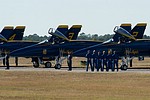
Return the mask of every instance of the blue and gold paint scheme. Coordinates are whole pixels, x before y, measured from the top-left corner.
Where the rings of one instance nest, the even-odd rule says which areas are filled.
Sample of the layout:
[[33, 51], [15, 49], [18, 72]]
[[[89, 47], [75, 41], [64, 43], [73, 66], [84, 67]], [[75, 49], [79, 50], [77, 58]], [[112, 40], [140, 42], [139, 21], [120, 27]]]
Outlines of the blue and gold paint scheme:
[[123, 28], [127, 31], [130, 32], [131, 30], [131, 25], [132, 27], [131, 23], [124, 23], [119, 26]]
[[16, 26], [16, 27], [13, 32], [13, 35], [8, 39], [11, 40], [22, 40], [24, 34], [25, 28], [25, 26]]
[[131, 32], [131, 36], [132, 35], [137, 39], [142, 39], [147, 25], [147, 23], [139, 23], [131, 30], [130, 34]]
[[70, 40], [76, 40], [80, 31], [81, 31], [82, 25], [73, 25], [68, 31], [66, 35], [66, 37]]
[[[68, 29], [68, 25], [59, 25], [56, 30], [55, 32], [59, 33], [57, 34], [61, 34], [65, 35], [67, 33]], [[59, 42], [62, 41], [63, 41], [63, 40], [54, 35], [53, 35], [50, 33], [52, 36], [49, 40], [49, 42], [53, 43], [59, 41]]]
[[14, 27], [12, 26], [5, 26], [1, 32], [0, 34], [4, 37], [7, 39], [5, 40], [9, 40], [9, 38], [13, 35]]

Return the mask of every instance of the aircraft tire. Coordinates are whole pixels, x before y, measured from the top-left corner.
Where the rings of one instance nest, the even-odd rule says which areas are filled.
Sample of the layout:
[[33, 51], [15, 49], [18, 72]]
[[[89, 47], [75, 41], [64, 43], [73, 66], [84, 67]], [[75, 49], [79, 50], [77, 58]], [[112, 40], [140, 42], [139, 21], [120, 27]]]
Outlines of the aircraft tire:
[[45, 64], [45, 68], [51, 68], [52, 65], [51, 62], [46, 62]]
[[36, 68], [40, 67], [39, 66], [39, 63], [34, 61], [33, 63], [33, 67]]
[[61, 69], [61, 64], [56, 64], [55, 67], [55, 69]]
[[121, 66], [121, 70], [127, 70], [128, 68], [128, 66], [124, 64], [124, 65]]

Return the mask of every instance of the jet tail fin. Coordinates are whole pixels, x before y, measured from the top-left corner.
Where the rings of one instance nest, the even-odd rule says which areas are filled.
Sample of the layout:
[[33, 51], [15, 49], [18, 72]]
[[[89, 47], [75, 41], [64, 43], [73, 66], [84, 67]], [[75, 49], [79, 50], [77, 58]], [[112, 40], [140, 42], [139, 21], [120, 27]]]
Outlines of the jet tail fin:
[[59, 25], [57, 29], [55, 30], [57, 30], [63, 34], [65, 35], [68, 30], [68, 25]]
[[70, 40], [76, 40], [80, 31], [82, 27], [82, 25], [73, 25], [68, 31], [66, 35], [66, 37]]
[[132, 35], [137, 39], [142, 39], [147, 25], [147, 23], [139, 23], [131, 30], [130, 34], [131, 32], [131, 36]]
[[131, 24], [129, 23], [124, 23], [119, 26], [121, 27], [127, 31], [130, 32], [131, 30]]
[[13, 35], [11, 37], [10, 36], [8, 40], [22, 40], [23, 38], [24, 33], [25, 29], [25, 26], [16, 26], [16, 27], [13, 31]]
[[49, 41], [50, 42], [58, 43], [63, 42], [67, 40], [67, 41], [72, 40], [78, 39], [77, 38], [77, 37], [81, 29], [82, 25], [73, 25], [68, 31], [68, 25], [59, 25], [55, 32], [51, 32], [54, 30], [52, 28], [51, 30], [50, 28], [49, 33], [53, 35], [52, 36]]
[[0, 34], [8, 40], [9, 40], [9, 38], [13, 35], [13, 31], [14, 27], [12, 26], [5, 26], [1, 32]]

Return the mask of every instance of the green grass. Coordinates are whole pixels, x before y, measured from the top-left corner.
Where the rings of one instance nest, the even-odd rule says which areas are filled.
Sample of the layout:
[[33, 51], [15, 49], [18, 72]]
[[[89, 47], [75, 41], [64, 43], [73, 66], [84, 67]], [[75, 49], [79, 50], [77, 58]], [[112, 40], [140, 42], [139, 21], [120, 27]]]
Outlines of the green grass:
[[54, 71], [56, 72], [48, 71], [28, 71], [30, 72], [24, 71], [0, 71], [0, 100], [61, 100], [102, 100], [149, 100], [150, 96], [150, 74], [138, 73], [85, 73]]

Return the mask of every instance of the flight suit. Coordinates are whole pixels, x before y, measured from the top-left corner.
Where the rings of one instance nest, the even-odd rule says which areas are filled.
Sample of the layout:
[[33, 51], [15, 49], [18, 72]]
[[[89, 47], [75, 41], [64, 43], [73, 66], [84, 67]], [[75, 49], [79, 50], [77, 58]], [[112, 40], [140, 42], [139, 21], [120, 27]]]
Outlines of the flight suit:
[[115, 71], [115, 65], [118, 72], [119, 69], [118, 66], [118, 61], [119, 57], [115, 52], [112, 56], [113, 60], [112, 66], [114, 69]]
[[86, 55], [87, 61], [86, 71], [88, 71], [89, 64], [91, 67], [91, 71], [92, 69], [92, 63], [91, 59], [92, 61], [92, 56], [89, 50]]
[[18, 65], [18, 57], [15, 57], [15, 63], [17, 67]]
[[104, 52], [102, 55], [102, 64], [101, 71], [104, 71], [104, 66], [108, 67], [107, 66], [107, 56]]
[[93, 61], [93, 65], [91, 71], [94, 71], [94, 68], [97, 68], [97, 60], [96, 53], [94, 51], [92, 55]]
[[109, 71], [109, 69], [112, 69], [112, 54], [110, 52], [107, 56], [107, 64], [106, 71]]
[[97, 58], [97, 70], [98, 72], [101, 67], [102, 69], [102, 54], [100, 53], [98, 53]]
[[9, 65], [9, 56], [7, 56], [6, 59], [6, 68], [8, 71], [10, 66]]
[[73, 55], [69, 54], [68, 53], [67, 62], [69, 68], [68, 71], [71, 71], [72, 69], [72, 56]]

